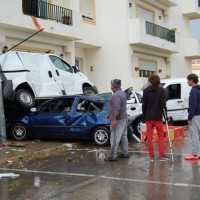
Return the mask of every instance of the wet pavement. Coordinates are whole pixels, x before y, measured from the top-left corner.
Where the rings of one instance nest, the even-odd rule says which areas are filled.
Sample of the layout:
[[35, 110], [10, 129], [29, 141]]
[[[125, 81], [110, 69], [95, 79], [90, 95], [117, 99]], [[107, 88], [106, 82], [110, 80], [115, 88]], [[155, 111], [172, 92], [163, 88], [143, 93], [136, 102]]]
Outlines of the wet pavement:
[[[175, 162], [159, 162], [157, 153], [157, 158], [154, 163], [149, 161], [147, 149], [147, 145], [129, 141], [130, 158], [126, 159], [120, 159], [116, 162], [105, 162], [104, 159], [109, 153], [110, 147], [97, 147], [88, 143], [79, 143], [77, 146], [72, 143], [72, 147], [65, 144], [63, 150], [44, 158], [41, 157], [33, 159], [20, 159], [11, 164], [1, 164], [0, 173], [14, 173], [20, 176], [15, 178], [8, 178], [0, 179], [0, 199], [5, 200], [44, 200], [48, 199], [55, 200], [129, 200], [137, 199], [135, 200], [172, 200], [177, 199], [186, 200], [190, 200], [200, 199], [200, 161], [189, 162], [184, 160], [184, 155], [190, 154], [190, 145], [189, 138], [185, 136], [185, 139], [178, 140], [173, 143], [174, 157]], [[167, 155], [170, 157], [168, 143], [165, 143]], [[157, 144], [155, 144], [155, 150], [157, 151]]]

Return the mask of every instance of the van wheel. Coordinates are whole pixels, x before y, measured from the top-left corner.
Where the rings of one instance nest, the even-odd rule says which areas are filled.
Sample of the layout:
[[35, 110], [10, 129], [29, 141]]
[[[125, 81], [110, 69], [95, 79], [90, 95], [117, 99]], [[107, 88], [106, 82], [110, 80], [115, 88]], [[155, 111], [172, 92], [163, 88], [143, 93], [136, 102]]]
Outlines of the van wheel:
[[100, 126], [96, 128], [95, 128], [93, 132], [92, 133], [92, 139], [95, 144], [99, 146], [105, 146], [109, 144], [110, 142], [110, 132], [106, 127]]
[[31, 92], [27, 90], [23, 89], [20, 89], [16, 91], [16, 97], [17, 103], [21, 106], [25, 108], [29, 108], [33, 107], [35, 103], [34, 98]]
[[140, 118], [138, 119], [132, 123], [132, 126], [136, 135], [140, 140], [141, 138], [141, 133], [142, 129], [141, 131], [141, 125], [143, 121], [143, 120], [144, 119]]
[[10, 135], [13, 140], [20, 141], [26, 140], [28, 138], [28, 134], [25, 126], [21, 123], [18, 123], [14, 124], [11, 128]]
[[97, 93], [97, 91], [92, 87], [84, 87], [83, 89], [83, 93], [89, 95], [96, 95]]

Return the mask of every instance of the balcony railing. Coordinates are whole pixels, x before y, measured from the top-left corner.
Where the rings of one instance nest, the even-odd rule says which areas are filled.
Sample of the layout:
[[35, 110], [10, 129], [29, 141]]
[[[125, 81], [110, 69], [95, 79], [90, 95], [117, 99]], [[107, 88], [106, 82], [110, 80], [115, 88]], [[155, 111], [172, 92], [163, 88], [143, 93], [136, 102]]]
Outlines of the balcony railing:
[[63, 23], [63, 24], [72, 25], [72, 10], [55, 5], [41, 1], [35, 0], [23, 0], [23, 6], [22, 4], [24, 14], [33, 16], [44, 19], [48, 19]]
[[169, 40], [167, 41], [171, 42], [175, 43], [175, 31], [165, 28], [149, 22], [147, 20], [146, 23], [146, 33], [156, 37], [158, 37], [162, 39]]

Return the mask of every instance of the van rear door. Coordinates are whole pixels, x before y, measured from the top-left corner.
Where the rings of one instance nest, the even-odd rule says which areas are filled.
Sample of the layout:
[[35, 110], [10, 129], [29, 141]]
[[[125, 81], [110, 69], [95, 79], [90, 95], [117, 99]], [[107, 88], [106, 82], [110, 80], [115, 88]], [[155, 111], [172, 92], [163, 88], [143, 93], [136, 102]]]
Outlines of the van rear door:
[[183, 105], [185, 105], [185, 100], [183, 96], [182, 97], [183, 89], [184, 89], [181, 83], [172, 83], [168, 85], [164, 85], [165, 90], [166, 100], [167, 110], [168, 116], [172, 116], [172, 117], [174, 121], [181, 120], [186, 120], [187, 118], [186, 114], [185, 113], [187, 112], [187, 108]]

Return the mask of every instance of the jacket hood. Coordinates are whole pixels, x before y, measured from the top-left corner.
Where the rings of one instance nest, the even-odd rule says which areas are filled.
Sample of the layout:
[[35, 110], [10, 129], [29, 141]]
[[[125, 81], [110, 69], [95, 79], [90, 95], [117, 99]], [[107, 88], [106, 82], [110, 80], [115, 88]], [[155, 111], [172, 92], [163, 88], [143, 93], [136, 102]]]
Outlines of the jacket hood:
[[150, 86], [146, 88], [146, 91], [149, 92], [155, 92], [159, 90], [159, 87], [151, 86]]

